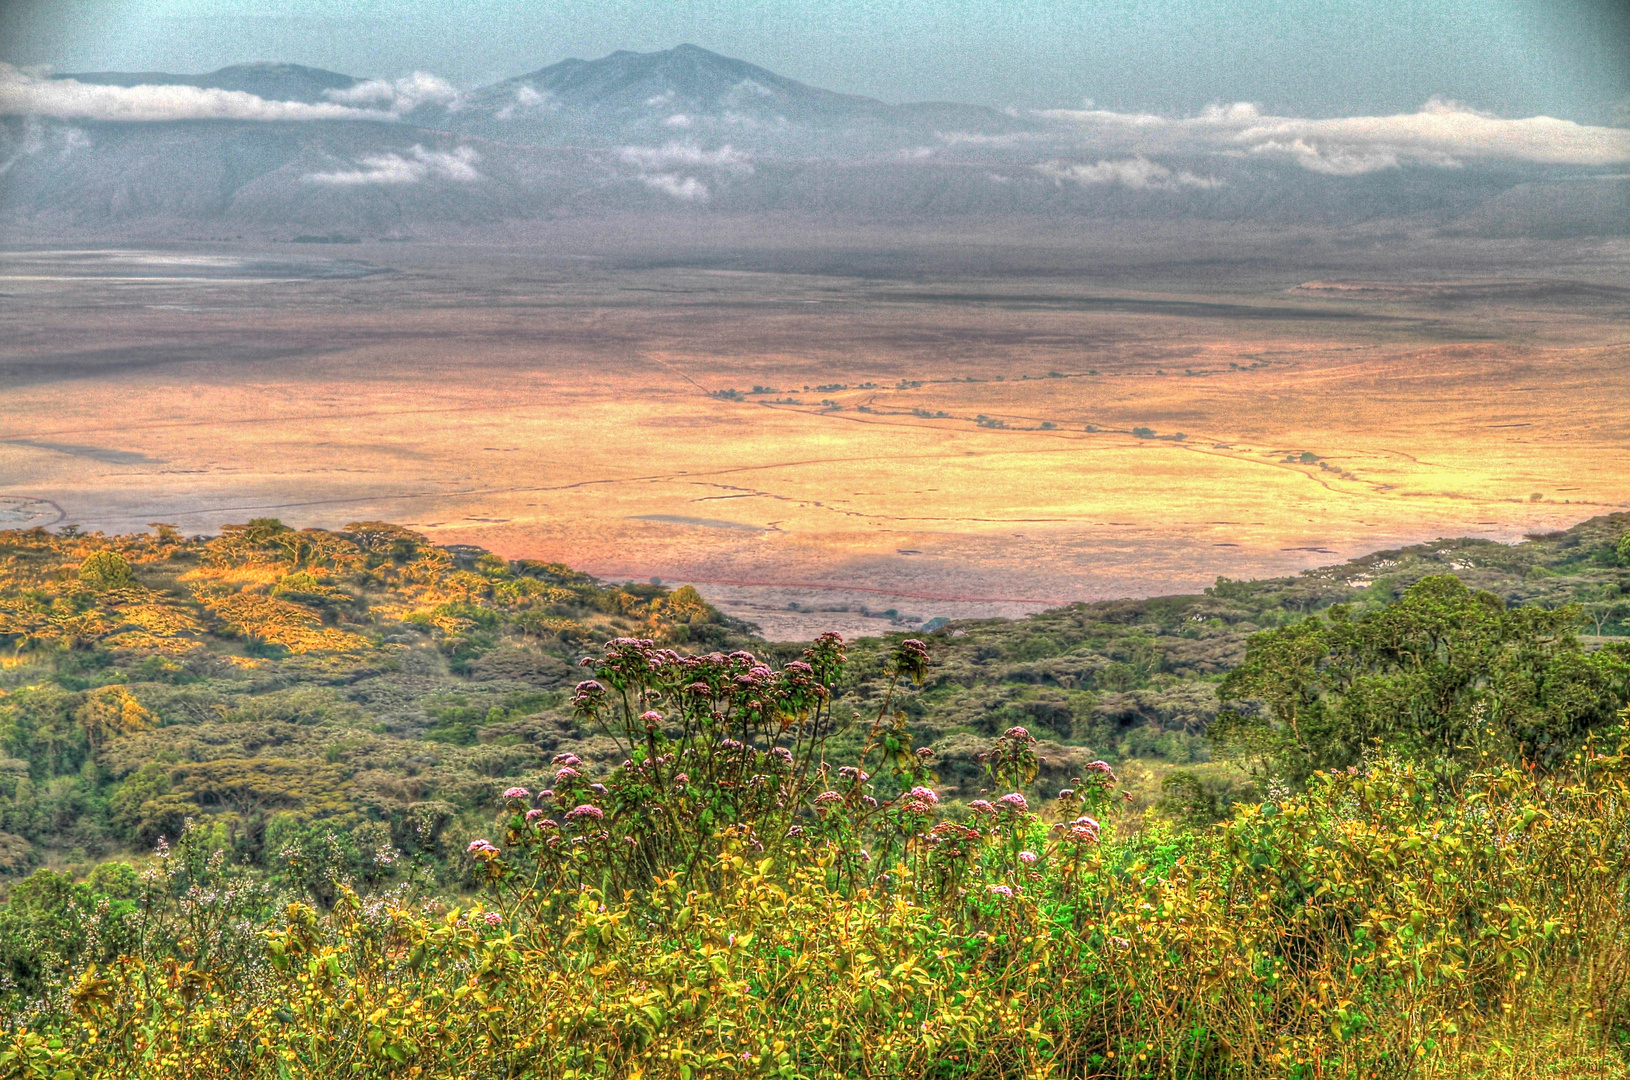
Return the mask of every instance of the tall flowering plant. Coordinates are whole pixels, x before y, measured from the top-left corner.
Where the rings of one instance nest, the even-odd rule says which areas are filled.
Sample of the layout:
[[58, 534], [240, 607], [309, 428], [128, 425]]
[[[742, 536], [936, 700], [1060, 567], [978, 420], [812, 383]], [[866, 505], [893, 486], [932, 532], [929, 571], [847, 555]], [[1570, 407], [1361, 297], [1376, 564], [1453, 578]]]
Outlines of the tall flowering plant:
[[[854, 764], [828, 761], [825, 744], [835, 727], [829, 704], [845, 664], [845, 644], [837, 634], [825, 634], [797, 659], [776, 669], [747, 652], [684, 655], [644, 639], [621, 638], [606, 643], [601, 656], [583, 661], [593, 674], [573, 692], [578, 714], [615, 740], [625, 759], [599, 782], [574, 754], [557, 755], [551, 785], [537, 794], [520, 787], [504, 792], [503, 841], [524, 859], [508, 859], [489, 841], [471, 844], [477, 878], [539, 898], [592, 888], [611, 896], [666, 880], [697, 888], [712, 884], [726, 848], [763, 860], [821, 849], [837, 885], [854, 888], [886, 876], [910, 846], [934, 825], [938, 802], [930, 749], [913, 747], [905, 716], [892, 707], [902, 680], [922, 681], [930, 661], [924, 644], [911, 639], [897, 645], [884, 671], [889, 685]], [[871, 771], [887, 770], [900, 796], [879, 800]]]

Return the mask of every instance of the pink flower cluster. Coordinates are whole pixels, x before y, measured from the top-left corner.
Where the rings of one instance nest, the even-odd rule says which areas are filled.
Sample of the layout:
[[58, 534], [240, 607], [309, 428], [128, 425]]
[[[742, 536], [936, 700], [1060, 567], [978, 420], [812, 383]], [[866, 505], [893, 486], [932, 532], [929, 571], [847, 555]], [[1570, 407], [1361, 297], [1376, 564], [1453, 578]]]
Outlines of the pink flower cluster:
[[1102, 760], [1096, 760], [1084, 766], [1084, 773], [1095, 774], [1094, 778], [1096, 782], [1109, 785], [1117, 784], [1117, 779], [1112, 767], [1106, 762]]
[[1071, 839], [1079, 843], [1098, 843], [1101, 833], [1101, 828], [1099, 822], [1089, 816], [1081, 815], [1067, 825], [1060, 825], [1054, 826], [1053, 832], [1063, 832]]
[[526, 788], [517, 786], [506, 789], [503, 794], [503, 798], [507, 799], [529, 799], [531, 795], [530, 791]]
[[1000, 797], [997, 801], [999, 806], [1011, 813], [1019, 814], [1028, 813], [1028, 804], [1024, 794], [1013, 792]]

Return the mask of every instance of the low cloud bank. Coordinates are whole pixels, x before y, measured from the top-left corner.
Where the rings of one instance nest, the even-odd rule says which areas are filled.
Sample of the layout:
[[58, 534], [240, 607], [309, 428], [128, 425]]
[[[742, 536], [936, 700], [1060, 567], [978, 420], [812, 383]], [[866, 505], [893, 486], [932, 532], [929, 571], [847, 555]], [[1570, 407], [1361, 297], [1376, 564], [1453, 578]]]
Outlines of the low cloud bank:
[[69, 120], [152, 122], [190, 120], [305, 121], [320, 120], [391, 119], [394, 115], [387, 111], [357, 108], [341, 103], [309, 103], [267, 100], [247, 92], [179, 85], [141, 85], [128, 87], [82, 83], [72, 79], [53, 79], [40, 72], [0, 63], [0, 115], [24, 115]]
[[638, 180], [646, 186], [683, 202], [699, 203], [707, 201], [711, 194], [708, 184], [695, 176], [683, 175], [680, 170], [705, 168], [735, 176], [747, 176], [754, 172], [751, 156], [726, 145], [714, 150], [706, 150], [690, 143], [670, 142], [661, 147], [626, 146], [619, 149], [618, 156], [622, 162], [639, 170]]
[[1207, 189], [1221, 186], [1226, 182], [1217, 178], [1199, 176], [1185, 170], [1176, 171], [1141, 157], [1116, 160], [1101, 160], [1092, 165], [1066, 163], [1058, 161], [1049, 161], [1036, 166], [1037, 171], [1059, 183], [1070, 181], [1084, 186], [1117, 184], [1134, 190], [1159, 190], [1174, 191], [1183, 188]]
[[1505, 161], [1578, 166], [1609, 166], [1630, 162], [1630, 130], [1590, 126], [1544, 116], [1510, 119], [1484, 113], [1452, 100], [1432, 99], [1416, 113], [1319, 119], [1268, 116], [1249, 103], [1213, 106], [1195, 117], [1171, 118], [1145, 113], [1120, 113], [1102, 109], [1052, 110], [1038, 114], [1060, 123], [1085, 146], [1097, 151], [1118, 150], [1138, 155], [1214, 153], [1279, 158], [1320, 173], [1349, 176], [1412, 165], [1454, 169], [1472, 161]]
[[309, 174], [303, 177], [305, 182], [339, 186], [416, 184], [429, 178], [462, 183], [472, 183], [482, 178], [475, 166], [481, 156], [471, 147], [460, 147], [450, 152], [426, 150], [422, 145], [415, 145], [406, 155], [391, 153], [363, 156], [355, 162], [361, 168]]
[[706, 184], [694, 177], [664, 173], [662, 174], [642, 174], [637, 178], [649, 188], [662, 192], [682, 202], [705, 202], [709, 197], [709, 191]]
[[364, 81], [346, 89], [325, 91], [325, 96], [334, 102], [343, 105], [378, 109], [399, 116], [412, 111], [423, 105], [435, 105], [455, 112], [462, 106], [462, 95], [452, 84], [432, 74], [416, 71], [410, 75], [394, 80], [376, 79]]
[[625, 163], [645, 169], [659, 169], [681, 167], [706, 167], [722, 169], [735, 173], [750, 174], [754, 171], [750, 156], [725, 145], [716, 150], [704, 150], [691, 144], [670, 142], [659, 148], [627, 146], [620, 149], [619, 156]]

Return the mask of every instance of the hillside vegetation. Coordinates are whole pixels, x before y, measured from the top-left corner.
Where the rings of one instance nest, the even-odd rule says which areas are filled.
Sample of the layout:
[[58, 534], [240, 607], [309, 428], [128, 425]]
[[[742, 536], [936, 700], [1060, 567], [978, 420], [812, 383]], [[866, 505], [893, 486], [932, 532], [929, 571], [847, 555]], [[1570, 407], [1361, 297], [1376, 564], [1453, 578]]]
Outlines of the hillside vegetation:
[[0, 917], [1, 1075], [756, 1076], [1335, 1076], [1621, 1074], [1629, 1020], [1630, 772], [1617, 735], [1630, 688], [1630, 650], [1616, 638], [1630, 609], [1630, 516], [1618, 515], [1516, 545], [1443, 540], [1281, 580], [1219, 583], [1203, 595], [1068, 606], [1025, 620], [951, 624], [923, 637], [789, 645], [758, 641], [687, 588], [603, 584], [566, 568], [445, 547], [383, 522], [327, 533], [258, 520], [217, 537], [1, 533], [0, 858], [13, 883]]

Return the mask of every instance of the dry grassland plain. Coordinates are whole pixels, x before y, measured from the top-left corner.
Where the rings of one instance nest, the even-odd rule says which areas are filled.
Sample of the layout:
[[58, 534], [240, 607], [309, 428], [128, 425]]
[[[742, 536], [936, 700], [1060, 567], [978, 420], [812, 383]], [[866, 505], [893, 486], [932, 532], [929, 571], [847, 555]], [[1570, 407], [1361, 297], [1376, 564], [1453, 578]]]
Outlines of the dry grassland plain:
[[1197, 590], [1217, 577], [1283, 573], [1433, 536], [1476, 535], [1505, 540], [1630, 506], [1630, 242], [1453, 240], [1391, 232], [1241, 232], [1220, 226], [964, 223], [954, 231], [703, 218], [560, 223], [481, 243], [459, 237], [358, 245], [142, 241], [104, 249], [42, 245], [0, 253], [0, 519], [120, 531], [166, 521], [196, 533], [259, 515], [332, 528], [360, 518], [400, 521], [446, 542], [568, 563], [606, 577], [686, 582], [774, 637], [887, 630], [886, 609], [916, 618], [1012, 615], [1074, 600]]

